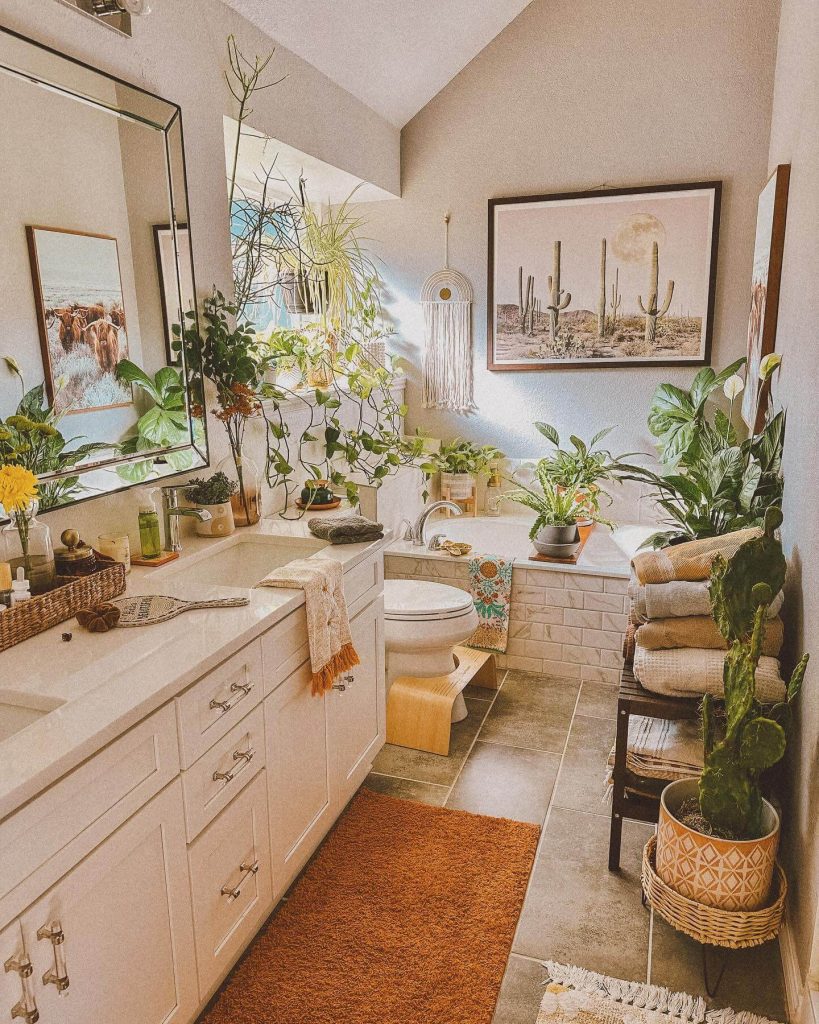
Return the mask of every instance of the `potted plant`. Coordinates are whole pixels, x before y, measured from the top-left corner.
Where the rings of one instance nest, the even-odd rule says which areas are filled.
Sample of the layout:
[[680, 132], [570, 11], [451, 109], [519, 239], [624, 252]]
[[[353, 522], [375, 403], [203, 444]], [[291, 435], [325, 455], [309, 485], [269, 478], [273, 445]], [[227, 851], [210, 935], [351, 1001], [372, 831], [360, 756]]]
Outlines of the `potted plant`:
[[423, 468], [431, 466], [441, 473], [442, 486], [447, 488], [450, 498], [454, 500], [462, 500], [471, 498], [477, 475], [489, 475], [493, 462], [504, 457], [501, 451], [490, 445], [479, 446], [467, 440], [457, 437], [443, 445]]
[[703, 698], [704, 767], [699, 780], [671, 783], [662, 794], [656, 853], [657, 872], [663, 881], [684, 896], [708, 906], [739, 912], [761, 908], [768, 899], [777, 851], [780, 824], [776, 809], [761, 796], [761, 775], [784, 756], [792, 707], [804, 677], [808, 655], [803, 655], [790, 678], [784, 702], [765, 709], [755, 697], [756, 677], [768, 606], [785, 581], [785, 559], [775, 533], [783, 518], [779, 509], [772, 508], [766, 513], [764, 535], [743, 544], [729, 562], [718, 555], [712, 567], [710, 590], [714, 617], [729, 646], [724, 665], [725, 723], [718, 736], [712, 696]]
[[508, 500], [523, 505], [537, 513], [529, 534], [538, 553], [554, 557], [571, 557], [579, 543], [578, 520], [581, 516], [612, 526], [594, 509], [587, 509], [574, 489], [566, 489], [559, 485], [551, 478], [547, 459], [541, 459], [535, 467], [535, 476], [540, 490], [521, 484], [515, 489], [502, 495], [502, 500]]
[[593, 521], [592, 513], [600, 513], [600, 499], [605, 496], [611, 504], [611, 497], [600, 482], [619, 479], [622, 466], [621, 460], [629, 455], [614, 458], [610, 451], [599, 448], [599, 444], [615, 427], [608, 427], [598, 432], [588, 444], [575, 435], [570, 435], [571, 449], [561, 448], [560, 436], [554, 427], [546, 423], [536, 421], [535, 428], [555, 446], [555, 452], [543, 460], [545, 473], [561, 489], [573, 492], [581, 505], [579, 520], [580, 525], [587, 525]]
[[206, 479], [197, 477], [191, 479], [184, 496], [193, 504], [210, 512], [211, 518], [208, 522], [195, 522], [196, 533], [201, 536], [223, 537], [232, 534], [235, 528], [231, 499], [238, 492], [238, 483], [221, 471]]

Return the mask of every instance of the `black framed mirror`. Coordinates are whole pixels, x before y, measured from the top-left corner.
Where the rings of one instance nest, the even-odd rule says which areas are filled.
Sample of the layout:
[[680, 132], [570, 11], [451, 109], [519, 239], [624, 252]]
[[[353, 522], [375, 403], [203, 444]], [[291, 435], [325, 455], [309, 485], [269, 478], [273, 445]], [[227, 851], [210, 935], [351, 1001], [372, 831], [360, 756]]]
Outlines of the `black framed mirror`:
[[179, 106], [0, 26], [0, 101], [4, 127], [3, 208], [0, 217], [0, 279], [9, 298], [0, 339], [0, 462], [24, 465], [38, 475], [41, 512], [208, 464], [206, 416], [197, 399], [203, 390], [173, 343], [173, 325], [196, 320], [195, 281], [191, 252], [182, 118]]

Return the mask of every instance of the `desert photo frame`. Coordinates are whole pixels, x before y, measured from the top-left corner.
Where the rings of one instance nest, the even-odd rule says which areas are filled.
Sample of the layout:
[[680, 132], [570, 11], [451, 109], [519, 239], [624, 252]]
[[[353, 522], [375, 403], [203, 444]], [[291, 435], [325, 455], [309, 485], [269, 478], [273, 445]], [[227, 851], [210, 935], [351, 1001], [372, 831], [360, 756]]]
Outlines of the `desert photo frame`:
[[576, 366], [601, 367], [636, 365], [704, 365], [710, 361], [716, 278], [721, 182], [713, 181], [494, 199], [489, 200], [487, 310], [487, 361], [489, 370], [542, 370]]

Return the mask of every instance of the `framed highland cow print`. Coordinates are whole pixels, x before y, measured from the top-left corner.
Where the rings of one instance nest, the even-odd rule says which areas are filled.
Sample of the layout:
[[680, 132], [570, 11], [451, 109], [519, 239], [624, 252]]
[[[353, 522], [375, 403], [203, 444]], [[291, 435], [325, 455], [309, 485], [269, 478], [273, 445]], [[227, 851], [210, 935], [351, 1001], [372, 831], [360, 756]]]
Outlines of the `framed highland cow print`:
[[128, 356], [128, 340], [117, 241], [112, 237], [54, 228], [30, 226], [26, 228], [40, 337], [46, 394], [57, 414], [71, 414], [130, 405], [133, 401], [130, 386], [116, 379], [116, 363]]
[[702, 365], [710, 362], [717, 260], [721, 182], [713, 181], [495, 199], [489, 200], [488, 251], [487, 353], [489, 370], [512, 371], [583, 367]]

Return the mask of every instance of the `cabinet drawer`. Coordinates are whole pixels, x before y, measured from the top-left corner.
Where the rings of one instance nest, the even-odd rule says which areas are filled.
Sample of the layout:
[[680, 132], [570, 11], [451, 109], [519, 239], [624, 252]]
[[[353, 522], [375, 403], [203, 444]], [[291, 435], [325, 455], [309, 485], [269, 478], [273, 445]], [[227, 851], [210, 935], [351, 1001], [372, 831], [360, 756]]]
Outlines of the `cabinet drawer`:
[[383, 590], [383, 558], [380, 553], [376, 557], [370, 558], [361, 564], [350, 570], [344, 576], [344, 591], [348, 609], [366, 594], [370, 601]]
[[309, 657], [307, 634], [307, 620], [304, 605], [268, 631], [260, 638], [264, 670], [264, 683], [265, 695], [269, 694], [275, 689], [297, 668]]
[[[10, 903], [26, 905], [75, 864], [178, 774], [179, 756], [173, 708], [170, 703], [127, 732], [0, 824], [0, 915], [7, 921], [7, 913], [16, 913]], [[12, 902], [2, 898], [19, 886]]]
[[202, 833], [189, 848], [189, 854], [200, 998], [206, 999], [254, 935], [272, 906], [272, 892], [268, 829], [267, 799], [264, 773], [258, 773], [254, 779]]
[[258, 705], [245, 718], [212, 747], [189, 769], [182, 773], [187, 835], [189, 842], [247, 785], [263, 765], [265, 760], [264, 717], [262, 705]]
[[260, 641], [254, 641], [194, 684], [176, 700], [180, 739], [182, 768], [189, 768], [196, 760], [245, 716], [262, 699], [262, 662]]

